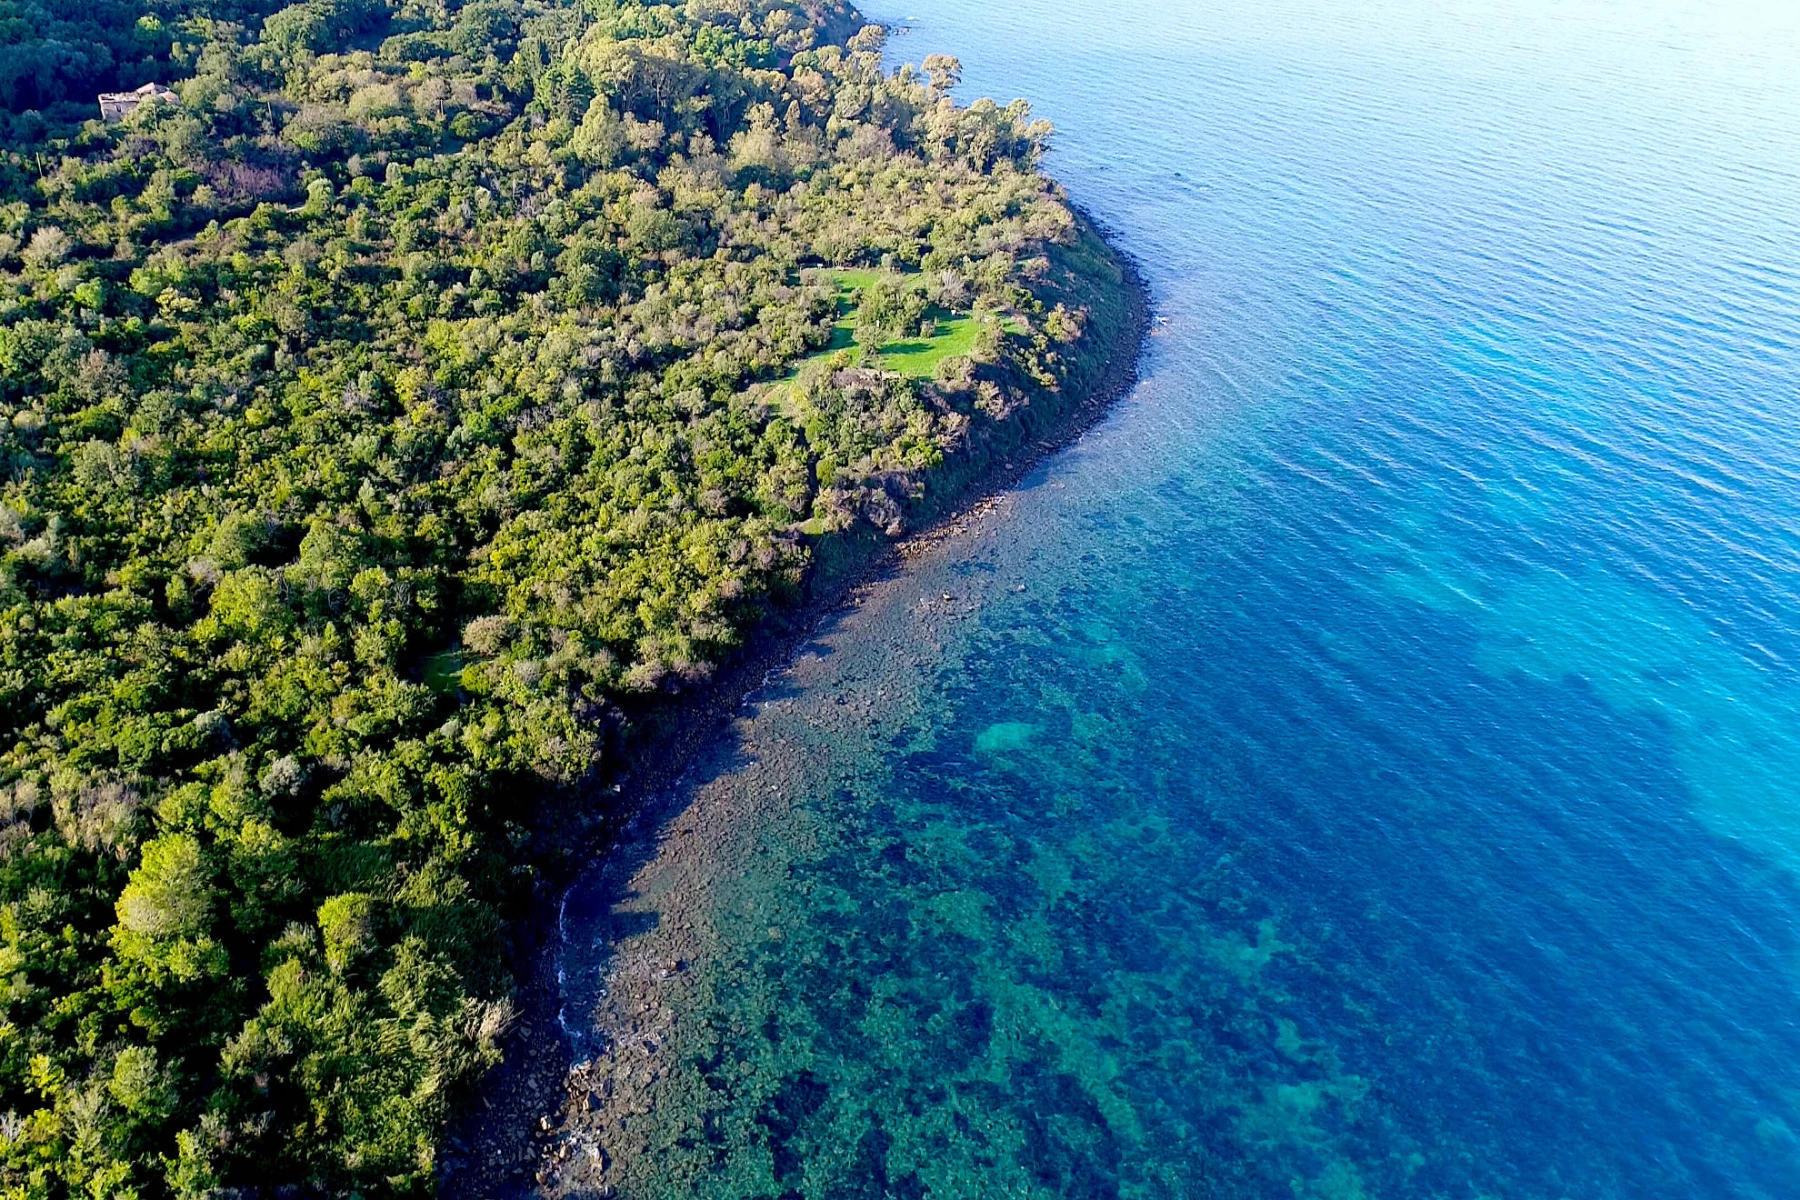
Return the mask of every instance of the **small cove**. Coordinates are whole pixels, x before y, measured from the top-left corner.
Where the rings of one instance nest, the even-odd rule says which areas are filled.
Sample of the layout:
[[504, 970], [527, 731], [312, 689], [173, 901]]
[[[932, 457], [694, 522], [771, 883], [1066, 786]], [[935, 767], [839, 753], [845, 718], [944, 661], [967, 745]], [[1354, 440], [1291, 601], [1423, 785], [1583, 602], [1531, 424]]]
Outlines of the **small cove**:
[[659, 857], [628, 883], [597, 879], [570, 899], [568, 1020], [587, 1067], [554, 1189], [642, 1196], [1790, 1196], [1800, 1187], [1800, 792], [1800, 457], [1790, 428], [1800, 385], [1800, 101], [1793, 20], [1753, 7], [1376, 3], [1348, 15], [1314, 4], [1088, 7], [1055, 0], [986, 7], [921, 0], [893, 54], [960, 53], [970, 94], [1031, 95], [1062, 130], [1052, 168], [1142, 262], [1167, 324], [1149, 346], [1142, 385], [1103, 426], [821, 633], [684, 779]]

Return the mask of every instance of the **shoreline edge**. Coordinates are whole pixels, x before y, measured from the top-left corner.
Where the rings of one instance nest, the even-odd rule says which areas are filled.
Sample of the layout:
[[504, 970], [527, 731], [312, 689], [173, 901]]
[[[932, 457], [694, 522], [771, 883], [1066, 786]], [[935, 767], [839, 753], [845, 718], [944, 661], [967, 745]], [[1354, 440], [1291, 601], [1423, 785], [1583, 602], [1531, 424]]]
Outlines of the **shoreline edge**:
[[562, 1109], [575, 1060], [573, 1048], [558, 1019], [564, 1001], [558, 977], [562, 908], [570, 891], [588, 872], [599, 869], [623, 883], [657, 852], [662, 828], [684, 807], [683, 775], [704, 751], [726, 735], [731, 720], [752, 696], [792, 662], [830, 618], [856, 607], [867, 590], [904, 574], [911, 560], [966, 535], [975, 521], [1032, 473], [1097, 425], [1135, 388], [1152, 326], [1152, 299], [1140, 267], [1112, 230], [1071, 201], [1079, 239], [1093, 237], [1117, 272], [1124, 312], [1099, 354], [1097, 377], [1045, 413], [1036, 406], [1058, 393], [1039, 388], [1032, 397], [1036, 428], [1001, 426], [1018, 437], [1010, 446], [979, 448], [987, 461], [948, 462], [927, 477], [940, 486], [906, 514], [918, 526], [897, 539], [829, 533], [814, 544], [829, 550], [814, 563], [801, 602], [771, 613], [709, 684], [682, 697], [633, 748], [629, 769], [610, 785], [603, 812], [597, 804], [587, 824], [560, 833], [576, 845], [562, 845], [563, 863], [546, 871], [534, 909], [515, 931], [519, 984], [515, 999], [519, 1016], [501, 1064], [487, 1073], [446, 1131], [438, 1173], [442, 1200], [473, 1200], [531, 1195], [544, 1180], [545, 1139], [557, 1128], [550, 1115]]

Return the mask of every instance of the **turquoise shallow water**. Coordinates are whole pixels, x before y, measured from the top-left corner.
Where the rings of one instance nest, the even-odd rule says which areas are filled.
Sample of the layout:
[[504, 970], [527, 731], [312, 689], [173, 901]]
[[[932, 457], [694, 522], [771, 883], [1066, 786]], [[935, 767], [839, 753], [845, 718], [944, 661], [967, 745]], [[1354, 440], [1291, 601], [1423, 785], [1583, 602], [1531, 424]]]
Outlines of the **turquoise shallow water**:
[[1030, 95], [1060, 129], [1052, 169], [1142, 263], [1166, 325], [1149, 346], [1143, 385], [1099, 430], [1049, 465], [979, 534], [823, 637], [810, 666], [772, 687], [738, 741], [696, 771], [689, 786], [768, 797], [742, 834], [742, 862], [705, 892], [705, 944], [674, 1003], [660, 1104], [633, 1122], [646, 1151], [624, 1169], [625, 1194], [731, 1196], [1256, 1196], [1785, 1197], [1800, 1194], [1800, 193], [1800, 14], [1786, 4], [1241, 0], [1203, 3], [909, 0], [894, 55], [960, 54], [969, 94]]

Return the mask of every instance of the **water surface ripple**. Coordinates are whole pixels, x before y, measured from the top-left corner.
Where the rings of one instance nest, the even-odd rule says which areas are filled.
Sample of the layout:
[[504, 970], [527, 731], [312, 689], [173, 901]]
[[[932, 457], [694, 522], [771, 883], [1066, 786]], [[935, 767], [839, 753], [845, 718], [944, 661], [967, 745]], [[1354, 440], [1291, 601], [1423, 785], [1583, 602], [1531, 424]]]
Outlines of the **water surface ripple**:
[[969, 94], [1030, 95], [1060, 129], [1052, 169], [1143, 263], [1165, 325], [1135, 396], [952, 554], [940, 555], [829, 633], [690, 786], [752, 797], [732, 864], [678, 912], [645, 895], [646, 924], [698, 926], [705, 947], [672, 993], [653, 1109], [601, 1138], [645, 1148], [620, 1177], [625, 1194], [725, 1197], [1223, 1196], [1794, 1197], [1800, 1186], [1800, 68], [1800, 13], [1751, 0], [1362, 0], [908, 1], [893, 54], [959, 53]]

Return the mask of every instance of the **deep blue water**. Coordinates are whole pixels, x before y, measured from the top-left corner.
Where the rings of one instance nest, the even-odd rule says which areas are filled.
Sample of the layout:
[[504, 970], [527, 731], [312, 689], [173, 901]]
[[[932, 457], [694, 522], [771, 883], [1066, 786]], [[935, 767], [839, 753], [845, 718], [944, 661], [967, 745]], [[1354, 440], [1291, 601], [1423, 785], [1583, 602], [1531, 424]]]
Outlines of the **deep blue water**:
[[[807, 746], [809, 767], [714, 900], [715, 945], [677, 1019], [688, 1048], [641, 1195], [1791, 1197], [1800, 1193], [1800, 8], [1741, 0], [1628, 2], [907, 0], [892, 55], [959, 54], [966, 97], [1027, 95], [1060, 129], [1050, 168], [1142, 264], [1165, 324], [1149, 345], [1142, 387], [1097, 431], [1044, 468], [976, 541], [824, 639], [815, 663], [764, 700], [749, 741]], [[819, 705], [860, 693], [875, 705], [864, 735], [819, 722]], [[918, 624], [940, 591], [967, 608], [951, 625]]]

